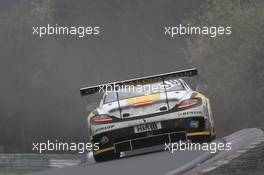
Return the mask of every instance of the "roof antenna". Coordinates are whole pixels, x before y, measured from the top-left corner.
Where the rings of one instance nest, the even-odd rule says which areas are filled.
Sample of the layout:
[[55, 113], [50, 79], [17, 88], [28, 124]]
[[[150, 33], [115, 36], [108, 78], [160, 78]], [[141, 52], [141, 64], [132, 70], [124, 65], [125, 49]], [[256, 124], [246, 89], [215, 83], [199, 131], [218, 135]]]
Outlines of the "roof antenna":
[[166, 100], [167, 106], [169, 111], [170, 107], [169, 109], [169, 104], [168, 99], [167, 92], [165, 84], [164, 78], [162, 77], [163, 84], [165, 92]]
[[115, 90], [117, 98], [118, 105], [120, 114], [120, 118], [122, 118], [121, 106], [120, 105], [119, 99], [119, 95], [117, 91]]

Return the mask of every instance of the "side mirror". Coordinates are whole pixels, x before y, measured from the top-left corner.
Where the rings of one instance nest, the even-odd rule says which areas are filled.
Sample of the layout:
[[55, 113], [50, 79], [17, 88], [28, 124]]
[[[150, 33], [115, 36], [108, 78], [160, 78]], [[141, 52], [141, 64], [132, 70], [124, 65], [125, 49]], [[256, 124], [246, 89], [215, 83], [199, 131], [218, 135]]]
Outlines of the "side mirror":
[[200, 84], [196, 86], [196, 91], [201, 93], [204, 94], [207, 92], [207, 84]]

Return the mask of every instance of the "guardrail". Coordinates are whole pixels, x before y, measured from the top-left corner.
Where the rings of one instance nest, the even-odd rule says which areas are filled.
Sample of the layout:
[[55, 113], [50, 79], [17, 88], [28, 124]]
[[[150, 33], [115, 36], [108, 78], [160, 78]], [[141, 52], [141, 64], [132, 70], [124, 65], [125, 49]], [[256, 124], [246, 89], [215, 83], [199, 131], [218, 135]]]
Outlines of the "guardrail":
[[85, 156], [83, 155], [69, 154], [0, 154], [0, 167], [43, 167], [47, 168], [71, 166], [80, 164], [85, 161]]

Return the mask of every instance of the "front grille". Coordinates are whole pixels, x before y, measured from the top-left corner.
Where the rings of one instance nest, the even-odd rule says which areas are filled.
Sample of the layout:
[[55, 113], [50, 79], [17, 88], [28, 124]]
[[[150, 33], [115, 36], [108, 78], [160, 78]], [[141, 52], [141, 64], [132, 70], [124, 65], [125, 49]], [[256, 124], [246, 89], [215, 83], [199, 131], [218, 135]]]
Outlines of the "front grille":
[[157, 135], [153, 135], [141, 138], [140, 138], [118, 142], [114, 144], [116, 152], [129, 151], [137, 149], [143, 148], [160, 145], [164, 145], [166, 143], [173, 142], [177, 142], [181, 140], [186, 140], [186, 136], [185, 132], [181, 131], [182, 132], [176, 132], [168, 133]]
[[[131, 145], [135, 144], [134, 147], [139, 148], [141, 144], [146, 146], [151, 145], [159, 144], [159, 140], [164, 143], [164, 140], [168, 142], [168, 136], [165, 136], [169, 134], [171, 138], [170, 142], [176, 142], [180, 140], [185, 137], [185, 133], [184, 135], [177, 134], [173, 134], [173, 133], [194, 132], [204, 131], [204, 118], [202, 117], [192, 117], [190, 118], [185, 118], [162, 121], [161, 120], [162, 129], [161, 129], [150, 131], [139, 133], [135, 133], [134, 131], [134, 127], [121, 128], [121, 129], [114, 130], [99, 134], [93, 137], [93, 141], [99, 143], [100, 148], [108, 147], [114, 144], [127, 142], [129, 140], [138, 140], [140, 139], [142, 141], [136, 141]], [[189, 125], [190, 121], [192, 120], [194, 119], [198, 120], [200, 124], [198, 128], [190, 128]], [[109, 142], [104, 144], [101, 144], [100, 140], [103, 136], [107, 136], [109, 138]], [[131, 147], [130, 144], [132, 143], [127, 143], [122, 145], [122, 150], [124, 146], [124, 148]], [[155, 137], [155, 141], [152, 141], [151, 137]], [[161, 135], [165, 135], [164, 137]]]
[[163, 145], [161, 144], [168, 143], [169, 141], [169, 139], [167, 135], [162, 135], [158, 136], [148, 137], [145, 138], [137, 139], [133, 141], [132, 142], [132, 148], [130, 149], [137, 149], [145, 147], [149, 147], [159, 145]]
[[[164, 128], [162, 129], [161, 129], [150, 131], [139, 133], [130, 135], [122, 136], [124, 137], [119, 137], [114, 139], [114, 142], [121, 142], [127, 140], [131, 140], [136, 139], [143, 138], [147, 137], [151, 135], [159, 135], [169, 133], [176, 132], [180, 132], [185, 131], [185, 128]], [[134, 130], [133, 127], [132, 129]]]

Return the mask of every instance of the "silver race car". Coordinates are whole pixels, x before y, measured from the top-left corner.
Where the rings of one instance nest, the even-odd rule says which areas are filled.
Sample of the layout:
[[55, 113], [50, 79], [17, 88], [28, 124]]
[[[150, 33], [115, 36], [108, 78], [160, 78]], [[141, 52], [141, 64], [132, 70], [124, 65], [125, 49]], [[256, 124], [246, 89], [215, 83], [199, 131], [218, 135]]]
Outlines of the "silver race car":
[[101, 161], [114, 159], [120, 157], [120, 153], [132, 151], [136, 150], [140, 150], [162, 145], [166, 143], [183, 141], [202, 142], [208, 142], [215, 138], [215, 129], [209, 99], [202, 94], [191, 89], [180, 77], [190, 77], [198, 74], [197, 68], [162, 74], [140, 78], [117, 82], [90, 87], [81, 88], [80, 92], [82, 96], [96, 93], [103, 92], [103, 97], [99, 106], [88, 115], [88, 125], [91, 142], [99, 144], [99, 149], [93, 152], [94, 160], [99, 162]]

